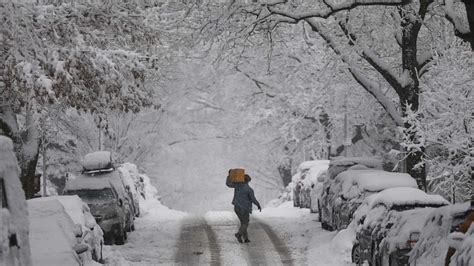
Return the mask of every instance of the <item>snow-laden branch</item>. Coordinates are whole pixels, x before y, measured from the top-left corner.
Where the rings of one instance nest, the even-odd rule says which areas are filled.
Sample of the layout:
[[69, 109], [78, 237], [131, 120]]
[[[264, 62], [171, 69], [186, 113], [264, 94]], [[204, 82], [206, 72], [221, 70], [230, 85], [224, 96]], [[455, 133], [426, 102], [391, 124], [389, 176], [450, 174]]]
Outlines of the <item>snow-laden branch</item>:
[[349, 10], [359, 6], [371, 6], [375, 5], [390, 6], [396, 6], [402, 4], [403, 0], [347, 0], [340, 3], [329, 3], [325, 0], [324, 0], [325, 8], [315, 11], [307, 12], [303, 12], [296, 14], [272, 6], [267, 8], [271, 13], [279, 15], [299, 21], [304, 20], [310, 18], [327, 18], [335, 13], [340, 11]]
[[[453, 24], [455, 28], [459, 33], [461, 35], [466, 35], [470, 33], [471, 31], [469, 27], [469, 25], [464, 24], [461, 19], [458, 15], [455, 10], [454, 5], [455, 0], [444, 0], [445, 10], [445, 15], [448, 20]], [[467, 2], [466, 5], [468, 4]]]
[[401, 92], [404, 86], [404, 82], [402, 78], [392, 71], [388, 65], [384, 62], [372, 51], [367, 48], [368, 47], [363, 46], [362, 49], [362, 54], [364, 59], [381, 74], [384, 78], [397, 92]]
[[403, 126], [404, 122], [394, 103], [384, 94], [379, 86], [375, 84], [367, 78], [365, 76], [362, 72], [352, 61], [350, 57], [346, 54], [342, 52], [337, 43], [329, 33], [329, 32], [325, 30], [321, 23], [313, 18], [304, 20], [312, 27], [312, 29], [319, 33], [321, 37], [325, 40], [335, 53], [341, 56], [342, 60], [347, 64], [349, 70], [357, 82], [369, 93], [377, 100], [388, 113], [392, 118], [398, 126]]

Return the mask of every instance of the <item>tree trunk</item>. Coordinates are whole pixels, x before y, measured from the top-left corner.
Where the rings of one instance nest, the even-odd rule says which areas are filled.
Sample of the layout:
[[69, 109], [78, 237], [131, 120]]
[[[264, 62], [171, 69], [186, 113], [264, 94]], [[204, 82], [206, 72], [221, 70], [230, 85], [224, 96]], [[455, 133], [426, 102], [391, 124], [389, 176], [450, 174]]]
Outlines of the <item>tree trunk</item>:
[[15, 153], [21, 170], [20, 178], [25, 195], [27, 199], [33, 198], [35, 193], [34, 188], [34, 180], [39, 153], [39, 149], [41, 141], [39, 137], [37, 126], [35, 123], [32, 110], [28, 107], [25, 115], [26, 131], [21, 131], [17, 123], [17, 119], [12, 109], [8, 106], [3, 106], [0, 110], [0, 128], [4, 135], [5, 135], [13, 140]]
[[20, 166], [21, 172], [20, 178], [25, 195], [26, 199], [30, 199], [34, 197], [35, 192], [34, 185], [34, 179], [36, 171], [36, 168], [38, 160], [39, 153], [38, 151], [34, 157], [30, 159], [24, 158], [19, 158], [20, 162]]
[[278, 171], [282, 180], [283, 184], [284, 188], [285, 187], [291, 182], [292, 174], [291, 175], [292, 166], [291, 168], [292, 160], [290, 159], [289, 158], [287, 162], [284, 162], [278, 165]]
[[[408, 3], [398, 10], [402, 18], [401, 22], [402, 32], [402, 69], [403, 77], [407, 79], [406, 85], [398, 92], [402, 109], [402, 116], [406, 117], [408, 107], [412, 112], [417, 112], [419, 107], [419, 94], [420, 90], [417, 72], [417, 39], [422, 23], [422, 18], [426, 12], [427, 4], [422, 1], [418, 12], [414, 3]], [[408, 173], [417, 180], [419, 188], [425, 191], [427, 190], [426, 179], [426, 169], [423, 159], [424, 148], [420, 151], [407, 151], [408, 155], [405, 162]], [[411, 141], [416, 142], [416, 131], [410, 131], [410, 137]], [[404, 127], [408, 129], [411, 127], [411, 124], [405, 122]]]
[[463, 0], [464, 4], [465, 4], [466, 12], [470, 30], [469, 34], [465, 35], [463, 39], [467, 41], [471, 44], [471, 49], [473, 49], [474, 51], [474, 1], [470, 0]]

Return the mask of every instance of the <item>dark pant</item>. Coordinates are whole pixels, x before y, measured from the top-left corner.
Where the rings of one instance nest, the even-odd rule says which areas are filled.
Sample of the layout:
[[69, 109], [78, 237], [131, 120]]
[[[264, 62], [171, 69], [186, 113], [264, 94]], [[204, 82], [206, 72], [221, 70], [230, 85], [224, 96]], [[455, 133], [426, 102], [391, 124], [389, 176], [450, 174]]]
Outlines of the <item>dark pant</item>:
[[243, 236], [244, 240], [248, 240], [248, 235], [247, 230], [249, 223], [249, 217], [250, 213], [247, 211], [243, 209], [238, 207], [234, 207], [235, 213], [236, 213], [241, 224], [238, 233], [241, 236]]

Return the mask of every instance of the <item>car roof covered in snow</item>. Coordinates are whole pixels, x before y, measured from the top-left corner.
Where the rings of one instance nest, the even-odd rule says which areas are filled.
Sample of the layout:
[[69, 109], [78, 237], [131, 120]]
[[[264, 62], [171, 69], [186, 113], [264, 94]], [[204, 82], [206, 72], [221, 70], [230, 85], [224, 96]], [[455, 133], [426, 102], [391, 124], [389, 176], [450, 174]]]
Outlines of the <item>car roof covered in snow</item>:
[[27, 200], [30, 224], [30, 241], [33, 264], [38, 265], [79, 265], [76, 255], [72, 247], [77, 243], [76, 238], [73, 233], [74, 223], [59, 201], [55, 199], [47, 199], [38, 198]]
[[382, 159], [375, 157], [336, 157], [331, 160], [329, 165], [328, 172], [329, 178], [333, 179], [340, 173], [349, 169], [349, 168], [354, 169], [365, 169], [364, 166], [370, 169], [376, 169], [383, 170], [383, 164]]
[[343, 196], [347, 198], [352, 198], [364, 191], [375, 192], [381, 191], [385, 189], [397, 187], [408, 187], [417, 188], [417, 184], [414, 178], [412, 178], [409, 174], [403, 173], [388, 172], [381, 170], [347, 170], [337, 175], [335, 179], [341, 182]]
[[314, 166], [319, 166], [317, 165], [326, 166], [326, 168], [329, 164], [329, 160], [314, 160], [310, 161], [306, 161], [302, 163], [298, 166], [297, 171], [302, 171], [307, 170]]
[[76, 195], [63, 195], [59, 196], [54, 196], [39, 198], [36, 200], [41, 201], [56, 200], [60, 202], [60, 203], [74, 222], [83, 225], [85, 225], [85, 221], [83, 209], [88, 208], [82, 200]]
[[369, 197], [366, 199], [370, 200], [369, 205], [371, 209], [381, 204], [385, 206], [389, 209], [395, 206], [410, 206], [414, 205], [425, 206], [441, 206], [448, 205], [449, 202], [439, 195], [430, 195], [419, 189], [410, 187], [398, 187], [394, 188], [389, 188], [382, 191], [374, 195], [374, 197]]
[[112, 162], [111, 157], [111, 153], [108, 151], [98, 151], [87, 154], [84, 157], [82, 165], [84, 169], [88, 170], [92, 170], [110, 168]]

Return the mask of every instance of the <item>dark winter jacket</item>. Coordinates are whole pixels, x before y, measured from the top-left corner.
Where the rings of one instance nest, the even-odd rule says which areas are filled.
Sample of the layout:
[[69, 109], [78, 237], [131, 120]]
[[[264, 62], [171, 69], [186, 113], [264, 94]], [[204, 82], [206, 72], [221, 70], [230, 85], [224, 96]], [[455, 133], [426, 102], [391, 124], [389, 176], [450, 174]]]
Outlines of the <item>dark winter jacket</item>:
[[252, 203], [256, 205], [256, 206], [260, 208], [260, 203], [256, 200], [253, 189], [247, 184], [249, 183], [233, 183], [230, 181], [230, 177], [228, 176], [226, 181], [226, 185], [229, 187], [234, 188], [234, 196], [232, 202], [233, 205], [250, 213], [252, 213]]

